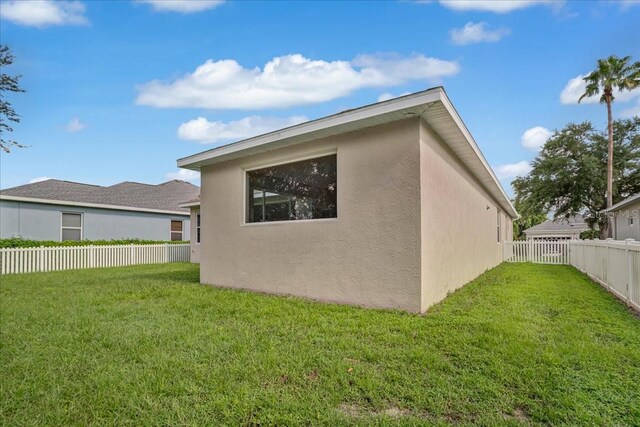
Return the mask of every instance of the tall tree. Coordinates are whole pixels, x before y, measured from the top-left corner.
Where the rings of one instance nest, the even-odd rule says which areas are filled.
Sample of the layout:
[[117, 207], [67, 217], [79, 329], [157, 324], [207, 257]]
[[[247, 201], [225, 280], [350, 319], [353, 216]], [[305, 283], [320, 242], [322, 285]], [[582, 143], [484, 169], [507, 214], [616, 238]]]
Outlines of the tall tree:
[[[553, 134], [532, 163], [532, 170], [527, 176], [515, 179], [513, 183], [516, 205], [522, 208], [524, 213], [535, 214], [553, 212], [556, 219], [584, 213], [587, 223], [593, 228], [598, 225], [601, 238], [608, 237], [608, 217], [601, 212], [607, 207], [605, 192], [607, 186], [606, 173], [608, 154], [608, 143], [607, 132], [599, 132], [588, 121], [580, 124], [570, 124]], [[617, 120], [612, 123], [614, 139], [613, 150], [614, 168], [613, 181], [614, 203], [640, 191], [640, 117], [626, 120]]]
[[583, 79], [587, 84], [584, 94], [579, 98], [579, 102], [585, 98], [595, 96], [601, 94], [600, 102], [606, 104], [608, 117], [608, 149], [607, 172], [607, 185], [606, 194], [607, 208], [613, 204], [614, 192], [613, 182], [614, 154], [613, 119], [611, 105], [615, 98], [613, 92], [617, 89], [618, 91], [631, 90], [640, 86], [640, 61], [630, 64], [631, 56], [621, 58], [613, 55], [606, 59], [601, 59], [597, 61], [597, 68]]
[[[11, 105], [6, 99], [6, 92], [24, 92], [19, 85], [19, 80], [21, 76], [12, 76], [4, 73], [4, 70], [0, 75], [0, 149], [9, 153], [12, 147], [24, 148], [24, 146], [13, 140], [5, 139], [5, 134], [14, 131], [9, 122], [19, 123], [20, 117], [15, 111]], [[8, 46], [6, 45], [0, 45], [0, 70], [3, 70], [14, 62], [14, 58]]]

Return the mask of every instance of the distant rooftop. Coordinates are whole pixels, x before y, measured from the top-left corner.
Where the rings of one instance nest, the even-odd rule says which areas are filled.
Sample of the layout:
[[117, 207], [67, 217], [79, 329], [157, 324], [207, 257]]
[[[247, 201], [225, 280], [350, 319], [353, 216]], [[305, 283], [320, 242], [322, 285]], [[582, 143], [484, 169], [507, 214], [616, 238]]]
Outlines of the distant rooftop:
[[547, 232], [557, 232], [581, 230], [582, 231], [588, 229], [588, 225], [585, 222], [583, 216], [578, 214], [579, 215], [572, 216], [568, 218], [564, 218], [553, 220], [548, 220], [542, 223], [529, 228], [524, 231], [525, 233], [534, 232], [532, 233]]
[[185, 181], [175, 180], [156, 185], [125, 181], [108, 187], [53, 179], [43, 181], [0, 190], [0, 197], [6, 196], [33, 199], [67, 202], [67, 204], [75, 203], [105, 205], [129, 208], [185, 212], [189, 210], [178, 206], [186, 200], [197, 198], [200, 192], [199, 187]]

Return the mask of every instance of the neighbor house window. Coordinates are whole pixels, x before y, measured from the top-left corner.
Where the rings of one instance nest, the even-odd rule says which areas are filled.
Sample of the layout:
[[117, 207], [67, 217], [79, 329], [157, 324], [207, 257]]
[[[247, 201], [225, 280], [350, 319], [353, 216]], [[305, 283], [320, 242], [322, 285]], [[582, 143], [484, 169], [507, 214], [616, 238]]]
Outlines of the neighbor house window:
[[64, 213], [63, 211], [61, 221], [61, 241], [82, 241], [82, 213]]
[[200, 244], [201, 234], [201, 216], [199, 212], [197, 213], [196, 214], [196, 243]]
[[497, 242], [500, 243], [501, 241], [501, 213], [499, 209], [497, 211]]
[[337, 156], [335, 154], [254, 170], [247, 172], [247, 223], [260, 222], [332, 218], [337, 218]]
[[177, 220], [171, 220], [171, 241], [182, 241], [183, 239], [183, 221]]

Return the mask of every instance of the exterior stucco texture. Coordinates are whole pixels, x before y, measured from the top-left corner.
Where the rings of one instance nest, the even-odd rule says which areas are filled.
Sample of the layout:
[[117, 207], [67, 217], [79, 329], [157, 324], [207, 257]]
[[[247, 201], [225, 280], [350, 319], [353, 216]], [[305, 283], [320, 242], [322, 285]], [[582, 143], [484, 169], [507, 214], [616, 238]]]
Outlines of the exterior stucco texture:
[[35, 240], [61, 240], [61, 212], [82, 213], [82, 234], [83, 240], [107, 240], [133, 238], [148, 240], [171, 240], [170, 220], [183, 220], [183, 240], [190, 240], [190, 223], [188, 215], [178, 215], [114, 210], [12, 201], [2, 200], [0, 204], [0, 238], [20, 237]]
[[[419, 119], [413, 118], [203, 167], [201, 180], [202, 241], [200, 245], [201, 283], [281, 294], [288, 294], [328, 301], [374, 307], [398, 308], [414, 312], [422, 312], [453, 290], [500, 262], [501, 244], [496, 241], [496, 204], [451, 154], [447, 152]], [[245, 170], [330, 153], [337, 153], [337, 219], [257, 223], [245, 224]], [[510, 221], [503, 213], [503, 239], [507, 238]]]

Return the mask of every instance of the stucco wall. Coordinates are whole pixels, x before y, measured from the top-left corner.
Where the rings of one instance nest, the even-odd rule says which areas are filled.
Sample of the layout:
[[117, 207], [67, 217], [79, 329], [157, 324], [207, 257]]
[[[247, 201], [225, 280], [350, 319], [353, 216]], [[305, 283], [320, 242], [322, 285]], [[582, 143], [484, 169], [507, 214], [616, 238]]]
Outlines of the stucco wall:
[[[201, 281], [208, 284], [284, 294], [290, 294], [330, 301], [378, 307], [393, 307], [420, 312], [420, 177], [419, 128], [417, 118], [307, 143], [202, 168], [201, 210], [206, 214], [202, 216]], [[245, 194], [244, 169], [307, 156], [311, 154], [337, 152], [337, 219], [244, 224]]]
[[170, 219], [184, 221], [183, 228], [184, 240], [189, 240], [190, 236], [189, 216], [90, 208], [42, 204], [0, 200], [0, 238], [7, 238], [19, 236], [26, 239], [60, 241], [61, 212], [77, 212], [83, 214], [83, 239], [90, 240], [133, 238], [152, 240], [170, 240]]
[[[619, 240], [623, 240], [631, 238], [640, 241], [640, 201], [638, 201], [614, 213], [614, 239]], [[629, 226], [629, 218], [634, 217], [634, 224]]]
[[[197, 214], [201, 212], [199, 207], [197, 208], [191, 208], [190, 215], [190, 235], [193, 237], [190, 241], [190, 248], [191, 252], [190, 259], [192, 263], [200, 263], [200, 245], [197, 241]], [[202, 232], [202, 225], [201, 230]]]
[[499, 244], [497, 237], [497, 221], [498, 209], [497, 204], [436, 134], [425, 123], [420, 124], [420, 156], [422, 208], [422, 291], [421, 307], [422, 311], [446, 297], [447, 293], [464, 285], [488, 269], [494, 267], [502, 261], [502, 243], [512, 235], [511, 220], [502, 211], [501, 216], [501, 236]]

